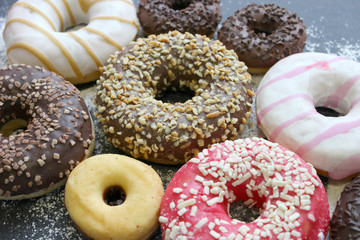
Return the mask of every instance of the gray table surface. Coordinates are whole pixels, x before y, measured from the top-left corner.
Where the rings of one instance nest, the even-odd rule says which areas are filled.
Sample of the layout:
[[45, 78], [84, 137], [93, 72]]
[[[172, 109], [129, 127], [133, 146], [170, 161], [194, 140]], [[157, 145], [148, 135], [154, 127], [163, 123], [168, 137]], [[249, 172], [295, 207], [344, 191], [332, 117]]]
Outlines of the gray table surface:
[[[224, 20], [238, 9], [242, 8], [251, 2], [262, 3], [275, 3], [296, 13], [303, 19], [307, 29], [308, 37], [305, 51], [315, 51], [336, 54], [355, 60], [360, 61], [360, 29], [359, 25], [360, 19], [360, 1], [356, 0], [335, 1], [331, 0], [319, 0], [315, 1], [305, 0], [252, 1], [222, 0], [222, 14]], [[28, 200], [16, 201], [0, 201], [0, 239], [4, 240], [11, 239], [83, 239], [74, 226], [64, 206], [64, 192], [63, 187], [42, 197]], [[93, 118], [96, 130], [96, 137], [97, 141], [94, 154], [111, 153], [122, 153], [108, 143], [99, 123], [94, 116], [95, 108], [93, 102], [93, 94], [95, 90], [95, 83], [78, 86]], [[323, 182], [327, 189], [331, 211], [346, 181], [336, 181], [322, 178]], [[180, 166], [166, 166], [147, 162], [158, 172], [166, 187], [174, 174]], [[5, 16], [8, 9], [15, 0], [0, 0], [0, 32], [2, 32], [5, 25]], [[256, 115], [250, 119], [251, 124], [239, 137], [263, 136], [256, 126]], [[232, 210], [237, 218], [251, 218], [254, 212], [240, 206]], [[0, 68], [8, 65], [4, 41], [0, 36]], [[255, 90], [262, 76], [254, 76], [254, 86]], [[161, 239], [160, 230], [151, 239]], [[134, 0], [135, 5], [138, 5], [139, 0]]]

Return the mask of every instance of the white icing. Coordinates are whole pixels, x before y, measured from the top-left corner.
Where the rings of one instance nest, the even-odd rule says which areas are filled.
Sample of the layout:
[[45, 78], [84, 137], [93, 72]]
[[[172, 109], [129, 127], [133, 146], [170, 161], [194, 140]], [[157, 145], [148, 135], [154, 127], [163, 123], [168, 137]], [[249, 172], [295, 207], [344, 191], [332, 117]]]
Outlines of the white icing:
[[[320, 53], [299, 53], [286, 58], [280, 61], [269, 70], [262, 80], [258, 89], [256, 102], [257, 114], [260, 127], [271, 141], [277, 142], [295, 152], [306, 161], [312, 164], [318, 169], [328, 172], [330, 177], [336, 179], [344, 178], [355, 173], [360, 170], [360, 149], [358, 145], [360, 138], [360, 64], [354, 61], [332, 55]], [[329, 107], [345, 115], [340, 117], [326, 117], [316, 112], [315, 106]]]

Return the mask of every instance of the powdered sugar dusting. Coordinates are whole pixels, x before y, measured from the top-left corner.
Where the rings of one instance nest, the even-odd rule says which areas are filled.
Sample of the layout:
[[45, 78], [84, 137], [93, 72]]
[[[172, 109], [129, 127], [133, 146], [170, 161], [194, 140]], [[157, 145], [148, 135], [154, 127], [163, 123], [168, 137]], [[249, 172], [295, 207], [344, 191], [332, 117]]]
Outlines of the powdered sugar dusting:
[[324, 28], [320, 26], [312, 25], [307, 28], [308, 37], [305, 48], [305, 51], [312, 52], [321, 52], [338, 55], [355, 61], [360, 61], [360, 40], [355, 41], [342, 38], [336, 41], [328, 40], [324, 39]]

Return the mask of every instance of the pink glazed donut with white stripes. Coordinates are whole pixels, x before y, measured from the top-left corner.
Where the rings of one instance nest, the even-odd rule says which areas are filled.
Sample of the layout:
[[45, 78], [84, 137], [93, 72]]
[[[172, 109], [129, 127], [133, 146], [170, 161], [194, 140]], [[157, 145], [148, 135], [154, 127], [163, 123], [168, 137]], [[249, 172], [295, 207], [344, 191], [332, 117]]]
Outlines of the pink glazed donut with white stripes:
[[[257, 115], [259, 126], [270, 141], [276, 142], [295, 152], [307, 162], [312, 164], [320, 174], [328, 176], [333, 179], [343, 179], [359, 172], [360, 166], [360, 63], [338, 56], [321, 53], [308, 52], [291, 55], [275, 64], [266, 74], [259, 85], [256, 101]], [[317, 112], [316, 107], [324, 107], [332, 109], [339, 113], [340, 117], [333, 117], [325, 116]]]

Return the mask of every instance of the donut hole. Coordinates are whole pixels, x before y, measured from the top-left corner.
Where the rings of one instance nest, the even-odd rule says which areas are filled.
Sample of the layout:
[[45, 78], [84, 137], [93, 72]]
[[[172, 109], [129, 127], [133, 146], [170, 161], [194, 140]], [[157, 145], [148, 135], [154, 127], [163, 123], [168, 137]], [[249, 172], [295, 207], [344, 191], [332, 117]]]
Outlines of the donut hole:
[[30, 123], [29, 117], [26, 112], [27, 112], [26, 106], [23, 105], [18, 102], [12, 105], [10, 102], [5, 102], [1, 108], [0, 111], [0, 132], [3, 137], [8, 137], [17, 135], [27, 130], [28, 129], [29, 121]]
[[73, 25], [71, 26], [67, 26], [64, 31], [65, 32], [71, 32], [79, 30], [79, 29], [84, 27], [87, 26], [87, 23], [80, 23], [78, 24]]
[[1, 132], [2, 136], [7, 137], [9, 137], [13, 135], [17, 135], [23, 132], [27, 129], [28, 123], [28, 121], [24, 119], [12, 119], [8, 121], [1, 127]]
[[344, 116], [344, 114], [340, 113], [337, 111], [333, 109], [327, 107], [317, 106], [319, 107], [315, 107], [316, 111], [322, 115], [326, 117], [337, 117]]
[[267, 36], [270, 35], [276, 30], [277, 26], [276, 24], [265, 24], [255, 23], [253, 26], [253, 30], [256, 35], [263, 35]]
[[318, 100], [315, 105], [315, 110], [320, 114], [326, 117], [340, 117], [344, 116], [348, 113], [349, 109], [348, 104], [339, 97], [333, 97], [335, 96], [330, 97], [326, 96], [328, 97], [323, 97]]
[[195, 92], [189, 88], [178, 88], [180, 89], [174, 88], [168, 88], [164, 91], [160, 91], [156, 94], [155, 99], [157, 100], [161, 100], [162, 102], [174, 104], [175, 103], [184, 103], [195, 96]]
[[250, 207], [245, 204], [245, 202], [241, 201], [236, 201], [232, 203], [231, 203], [229, 207], [229, 215], [232, 219], [236, 219], [246, 223], [249, 223], [255, 221], [260, 215], [260, 209], [255, 206], [252, 206]]
[[110, 186], [104, 191], [103, 196], [104, 201], [107, 205], [111, 206], [115, 206], [120, 205], [124, 203], [126, 198], [126, 195], [123, 189], [119, 186]]
[[177, 11], [185, 9], [190, 6], [191, 1], [189, 0], [176, 0], [172, 2], [170, 7], [174, 10]]

